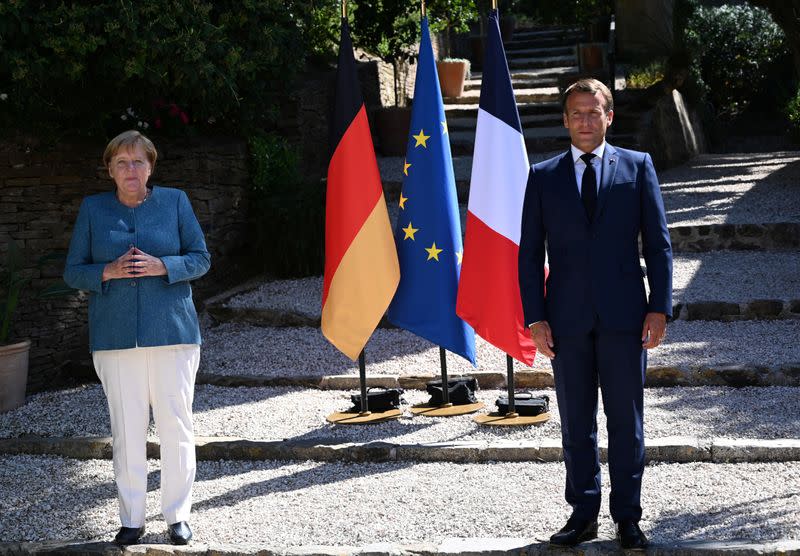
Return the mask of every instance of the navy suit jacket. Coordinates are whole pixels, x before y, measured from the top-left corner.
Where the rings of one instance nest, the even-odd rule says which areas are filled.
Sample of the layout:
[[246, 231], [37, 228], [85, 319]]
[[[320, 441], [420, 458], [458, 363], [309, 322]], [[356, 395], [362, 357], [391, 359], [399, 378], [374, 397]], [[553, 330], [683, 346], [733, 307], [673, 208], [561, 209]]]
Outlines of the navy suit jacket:
[[[651, 157], [645, 153], [614, 147], [607, 143], [602, 162], [601, 179], [594, 221], [590, 222], [585, 213], [576, 182], [574, 163], [570, 151], [531, 167], [524, 201], [519, 256], [519, 282], [526, 325], [547, 319], [555, 336], [586, 334], [596, 325], [600, 331], [640, 333], [646, 312], [660, 312], [672, 317], [672, 251], [660, 189]], [[639, 236], [642, 254], [646, 264], [650, 295], [646, 295], [640, 259]], [[544, 278], [545, 248], [548, 256], [549, 273], [546, 283]]]

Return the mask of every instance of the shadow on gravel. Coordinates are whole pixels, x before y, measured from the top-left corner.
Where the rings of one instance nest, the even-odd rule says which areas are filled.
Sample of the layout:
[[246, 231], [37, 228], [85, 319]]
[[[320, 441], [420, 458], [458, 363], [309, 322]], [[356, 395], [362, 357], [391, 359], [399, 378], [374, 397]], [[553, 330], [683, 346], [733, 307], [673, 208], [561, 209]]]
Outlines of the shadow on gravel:
[[725, 493], [720, 494], [720, 503], [715, 505], [716, 511], [710, 510], [701, 514], [679, 513], [659, 515], [652, 523], [650, 530], [652, 540], [660, 543], [698, 540], [702, 541], [729, 540], [738, 539], [753, 542], [765, 542], [781, 540], [797, 534], [796, 512], [786, 511], [790, 508], [797, 508], [798, 495], [789, 493], [779, 496], [773, 496], [730, 505], [724, 503]]
[[[682, 420], [690, 420], [710, 429], [706, 436], [735, 438], [790, 439], [800, 438], [800, 398], [797, 387], [748, 387], [740, 388], [718, 387], [696, 388], [676, 387], [664, 389], [664, 393], [672, 391], [675, 395], [653, 402], [653, 409], [659, 409], [659, 419], [674, 419], [676, 429], [680, 427]], [[645, 415], [645, 428], [649, 418]]]
[[[315, 464], [312, 468], [290, 473], [259, 482], [251, 482], [207, 499], [197, 501], [192, 505], [195, 512], [208, 509], [235, 505], [249, 498], [256, 498], [278, 493], [291, 492], [358, 478], [396, 471], [415, 465], [414, 462], [392, 462], [386, 465], [378, 463], [327, 462]], [[212, 481], [235, 473], [226, 471], [226, 465], [222, 463], [215, 466], [205, 465], [198, 468], [196, 482]], [[260, 461], [252, 463], [250, 470], [277, 470], [286, 466], [297, 466], [297, 462]], [[241, 464], [237, 462], [235, 474], [240, 474]], [[343, 505], [348, 501], [342, 500]]]
[[[763, 224], [766, 217], [771, 222], [796, 221], [800, 219], [800, 206], [796, 201], [800, 175], [800, 152], [780, 152], [776, 153], [745, 153], [741, 155], [706, 155], [677, 168], [666, 171], [660, 176], [662, 193], [667, 214], [667, 221], [671, 225], [694, 221]], [[742, 189], [740, 193], [720, 190], [725, 187], [738, 186], [743, 188], [748, 183], [753, 183], [749, 189]]]
[[292, 442], [301, 442], [313, 440], [329, 443], [360, 442], [371, 442], [382, 441], [388, 438], [392, 438], [392, 442], [402, 442], [402, 436], [415, 433], [437, 425], [435, 420], [418, 417], [411, 419], [405, 417], [400, 420], [394, 420], [372, 425], [356, 426], [358, 425], [349, 426], [325, 424], [318, 428], [284, 440]]

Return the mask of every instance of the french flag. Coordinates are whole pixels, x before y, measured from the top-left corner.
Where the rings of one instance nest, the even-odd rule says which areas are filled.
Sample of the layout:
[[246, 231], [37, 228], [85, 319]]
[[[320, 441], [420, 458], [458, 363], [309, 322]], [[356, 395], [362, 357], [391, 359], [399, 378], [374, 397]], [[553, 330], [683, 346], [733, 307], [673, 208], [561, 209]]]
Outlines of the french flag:
[[463, 259], [456, 306], [457, 315], [471, 325], [477, 334], [512, 357], [528, 365], [532, 365], [536, 350], [523, 319], [523, 312], [518, 282], [518, 256], [521, 231], [521, 216], [529, 169], [527, 152], [504, 49], [500, 35], [497, 9], [489, 13], [488, 31], [473, 158]]

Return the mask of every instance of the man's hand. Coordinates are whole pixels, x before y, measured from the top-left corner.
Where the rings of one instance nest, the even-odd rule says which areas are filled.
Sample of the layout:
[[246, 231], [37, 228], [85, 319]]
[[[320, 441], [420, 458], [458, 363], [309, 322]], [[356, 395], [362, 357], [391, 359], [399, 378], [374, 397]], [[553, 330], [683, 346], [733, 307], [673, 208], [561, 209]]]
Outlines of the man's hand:
[[665, 336], [666, 328], [666, 315], [662, 313], [651, 312], [646, 315], [642, 331], [642, 345], [644, 349], [651, 349], [657, 347], [662, 341]]
[[547, 321], [540, 321], [529, 326], [533, 341], [536, 347], [537, 351], [548, 357], [550, 360], [555, 359], [554, 344], [551, 330]]

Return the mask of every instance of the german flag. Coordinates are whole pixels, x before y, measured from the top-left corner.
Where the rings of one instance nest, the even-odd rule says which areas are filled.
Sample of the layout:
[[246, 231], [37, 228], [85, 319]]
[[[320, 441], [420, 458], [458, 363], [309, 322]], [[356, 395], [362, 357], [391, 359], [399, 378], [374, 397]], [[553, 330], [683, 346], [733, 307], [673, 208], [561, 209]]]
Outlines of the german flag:
[[321, 326], [324, 336], [338, 349], [355, 361], [385, 312], [396, 290], [399, 280], [399, 265], [365, 108], [360, 91], [347, 21], [343, 18], [342, 26], [334, 110], [331, 122], [331, 160], [328, 168], [326, 212], [326, 247]]

